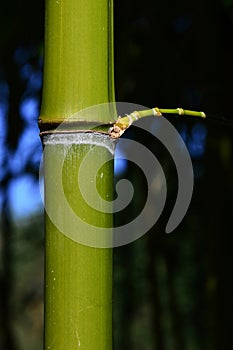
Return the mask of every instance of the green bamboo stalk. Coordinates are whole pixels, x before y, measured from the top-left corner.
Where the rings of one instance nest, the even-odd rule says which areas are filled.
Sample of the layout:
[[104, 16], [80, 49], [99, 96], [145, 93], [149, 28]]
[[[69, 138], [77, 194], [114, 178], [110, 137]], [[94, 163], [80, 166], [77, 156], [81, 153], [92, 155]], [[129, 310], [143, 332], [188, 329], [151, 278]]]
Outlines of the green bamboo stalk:
[[[89, 113], [87, 115], [76, 113], [83, 109], [98, 104], [114, 101], [112, 22], [112, 1], [104, 0], [46, 0], [45, 60], [43, 94], [40, 122], [44, 144], [45, 194], [45, 206], [52, 215], [45, 215], [45, 340], [44, 349], [71, 350], [77, 349], [94, 350], [110, 350], [112, 346], [112, 250], [87, 246], [79, 243], [79, 234], [89, 235], [93, 226], [112, 227], [112, 214], [105, 214], [91, 208], [82, 197], [77, 179], [77, 175], [84, 158], [89, 155], [87, 174], [93, 174], [96, 158], [104, 163], [109, 158], [109, 149], [112, 142], [110, 136], [100, 134], [98, 146], [94, 146], [93, 133], [72, 132], [73, 138], [70, 143], [70, 132], [53, 135], [53, 142], [48, 135], [57, 124], [63, 122], [65, 129], [68, 117], [75, 116], [72, 120], [76, 123], [75, 129], [79, 128], [78, 124], [94, 122], [105, 124], [114, 120], [114, 115]], [[111, 200], [112, 196], [113, 165], [106, 162], [97, 176], [98, 187], [104, 200]], [[70, 237], [67, 233], [73, 230], [74, 225], [73, 218], [74, 212], [82, 221], [87, 223], [85, 233], [81, 232], [83, 225], [76, 228], [77, 236]], [[63, 195], [59, 191], [58, 174], [62, 165], [62, 177]], [[96, 206], [105, 212], [106, 207], [95, 196]], [[86, 184], [86, 195], [92, 199], [92, 193], [89, 189], [90, 178]], [[63, 226], [58, 228], [54, 218], [58, 217]], [[67, 200], [72, 210], [67, 211], [64, 206]], [[67, 155], [62, 164], [65, 151]]]
[[[46, 0], [46, 15], [45, 50], [44, 59], [45, 61], [42, 106], [40, 118], [43, 121], [64, 121], [64, 119], [87, 107], [114, 100], [113, 57], [113, 0], [109, 1], [105, 0], [88, 1], [82, 0]], [[108, 118], [99, 117], [100, 122], [109, 122]]]

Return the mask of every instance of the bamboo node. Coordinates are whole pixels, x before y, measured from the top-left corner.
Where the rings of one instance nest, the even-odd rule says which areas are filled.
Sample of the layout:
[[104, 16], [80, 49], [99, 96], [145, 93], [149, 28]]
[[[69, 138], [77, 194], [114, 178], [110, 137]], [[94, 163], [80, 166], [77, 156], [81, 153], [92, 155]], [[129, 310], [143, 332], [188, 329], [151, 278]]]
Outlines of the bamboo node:
[[178, 114], [179, 115], [184, 115], [185, 114], [183, 108], [177, 108]]
[[109, 128], [109, 135], [113, 138], [119, 138], [124, 132], [125, 131], [121, 129], [118, 125], [114, 124], [113, 127]]
[[203, 112], [201, 112], [201, 114], [202, 118], [206, 118], [206, 114]]
[[152, 108], [153, 114], [155, 116], [162, 116], [162, 114], [159, 109], [160, 108], [154, 107], [156, 108]]

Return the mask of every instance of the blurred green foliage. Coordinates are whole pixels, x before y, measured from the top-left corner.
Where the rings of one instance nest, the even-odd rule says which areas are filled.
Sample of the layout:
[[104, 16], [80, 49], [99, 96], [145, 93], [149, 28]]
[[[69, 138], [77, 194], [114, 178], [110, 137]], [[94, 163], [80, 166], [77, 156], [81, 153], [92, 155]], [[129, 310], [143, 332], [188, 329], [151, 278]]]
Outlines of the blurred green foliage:
[[13, 281], [14, 281], [11, 299], [12, 318], [12, 325], [18, 344], [18, 349], [38, 350], [42, 348], [43, 338], [43, 219], [42, 215], [37, 215], [21, 221], [15, 223], [13, 228], [14, 232], [14, 237], [12, 241], [13, 258], [12, 262], [13, 268]]

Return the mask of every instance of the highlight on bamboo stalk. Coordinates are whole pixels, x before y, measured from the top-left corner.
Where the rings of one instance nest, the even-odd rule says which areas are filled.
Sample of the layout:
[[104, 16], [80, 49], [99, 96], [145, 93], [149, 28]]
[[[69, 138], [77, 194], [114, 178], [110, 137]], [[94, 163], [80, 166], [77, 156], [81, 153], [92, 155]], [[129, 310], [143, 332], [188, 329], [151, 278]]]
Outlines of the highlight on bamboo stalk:
[[119, 138], [124, 132], [127, 129], [132, 125], [132, 123], [144, 117], [151, 116], [162, 116], [162, 114], [171, 114], [186, 115], [195, 117], [206, 118], [206, 114], [205, 113], [201, 111], [202, 112], [187, 110], [182, 109], [184, 108], [168, 109], [161, 109], [156, 107], [151, 109], [140, 111], [135, 111], [123, 117], [119, 116], [113, 126], [109, 128], [109, 133], [112, 138]]

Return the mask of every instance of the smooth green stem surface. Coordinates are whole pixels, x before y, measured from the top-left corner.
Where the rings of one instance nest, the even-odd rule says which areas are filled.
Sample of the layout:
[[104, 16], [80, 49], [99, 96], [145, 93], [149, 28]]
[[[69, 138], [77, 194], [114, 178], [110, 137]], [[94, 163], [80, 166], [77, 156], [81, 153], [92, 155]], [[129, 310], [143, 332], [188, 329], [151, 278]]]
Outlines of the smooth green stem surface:
[[[83, 109], [98, 104], [114, 101], [113, 54], [113, 0], [46, 0], [45, 52], [44, 57], [45, 62], [42, 105], [40, 117], [42, 121], [48, 121], [52, 120], [61, 121]], [[109, 118], [115, 117], [107, 114], [100, 116], [98, 121], [103, 122], [110, 122]], [[92, 116], [92, 120], [95, 120], [95, 116]]]
[[[89, 227], [94, 227], [103, 226], [112, 227], [112, 215], [101, 213], [86, 204], [79, 191], [78, 172], [83, 159], [91, 151], [87, 173], [92, 174], [96, 160], [101, 158], [103, 162], [109, 160], [109, 152], [104, 145], [106, 134], [102, 139], [103, 145], [96, 147], [88, 141], [72, 144], [66, 140], [45, 145], [44, 154], [45, 188], [45, 205], [52, 209], [52, 215], [46, 213], [45, 228], [46, 233], [45, 270], [45, 350], [112, 350], [112, 250], [82, 245], [79, 240], [66, 234], [73, 226], [74, 214], [88, 224], [83, 233], [83, 225], [75, 228], [77, 233], [89, 236]], [[115, 115], [106, 109], [106, 113], [81, 115], [77, 112], [97, 104], [114, 101], [112, 22], [112, 0], [46, 0], [45, 55], [42, 107], [40, 117], [42, 123], [54, 125], [64, 121], [71, 116], [76, 115], [76, 121], [107, 123], [114, 120]], [[113, 192], [113, 166], [106, 163], [97, 179], [102, 197], [110, 200]], [[62, 167], [62, 184], [64, 191], [62, 196], [58, 190], [58, 174]], [[58, 166], [56, 162], [64, 159], [64, 149], [71, 147], [63, 163]], [[91, 191], [87, 192], [91, 184], [86, 181], [87, 196], [93, 197]], [[53, 216], [61, 218], [62, 228], [55, 221]], [[72, 210], [68, 213], [65, 209], [67, 202]], [[95, 197], [95, 207], [101, 205]]]
[[[85, 235], [88, 235], [92, 225], [99, 227], [112, 227], [112, 215], [103, 213], [107, 210], [100, 202], [95, 203], [102, 211], [93, 210], [85, 201], [81, 193], [77, 179], [81, 165], [88, 152], [89, 156], [88, 168], [90, 176], [87, 176], [85, 195], [92, 200], [91, 182], [96, 180], [104, 200], [111, 200], [113, 172], [113, 164], [109, 162], [104, 165], [98, 174], [93, 174], [93, 166], [96, 158], [104, 163], [109, 151], [105, 147], [95, 146], [91, 144], [67, 144], [65, 138], [63, 143], [45, 145], [44, 158], [45, 170], [46, 208], [51, 215], [46, 217], [46, 265], [45, 294], [46, 300], [45, 349], [62, 350], [78, 349], [93, 350], [112, 350], [112, 250], [90, 247], [78, 244], [80, 231], [72, 232], [74, 226], [74, 214], [86, 223]], [[62, 184], [64, 192], [59, 191], [59, 179], [60, 163], [57, 159], [62, 159], [67, 151], [62, 170]], [[66, 200], [70, 209], [65, 210], [63, 203]], [[64, 226], [58, 230], [59, 223]], [[72, 233], [72, 239], [70, 239], [70, 233]]]

